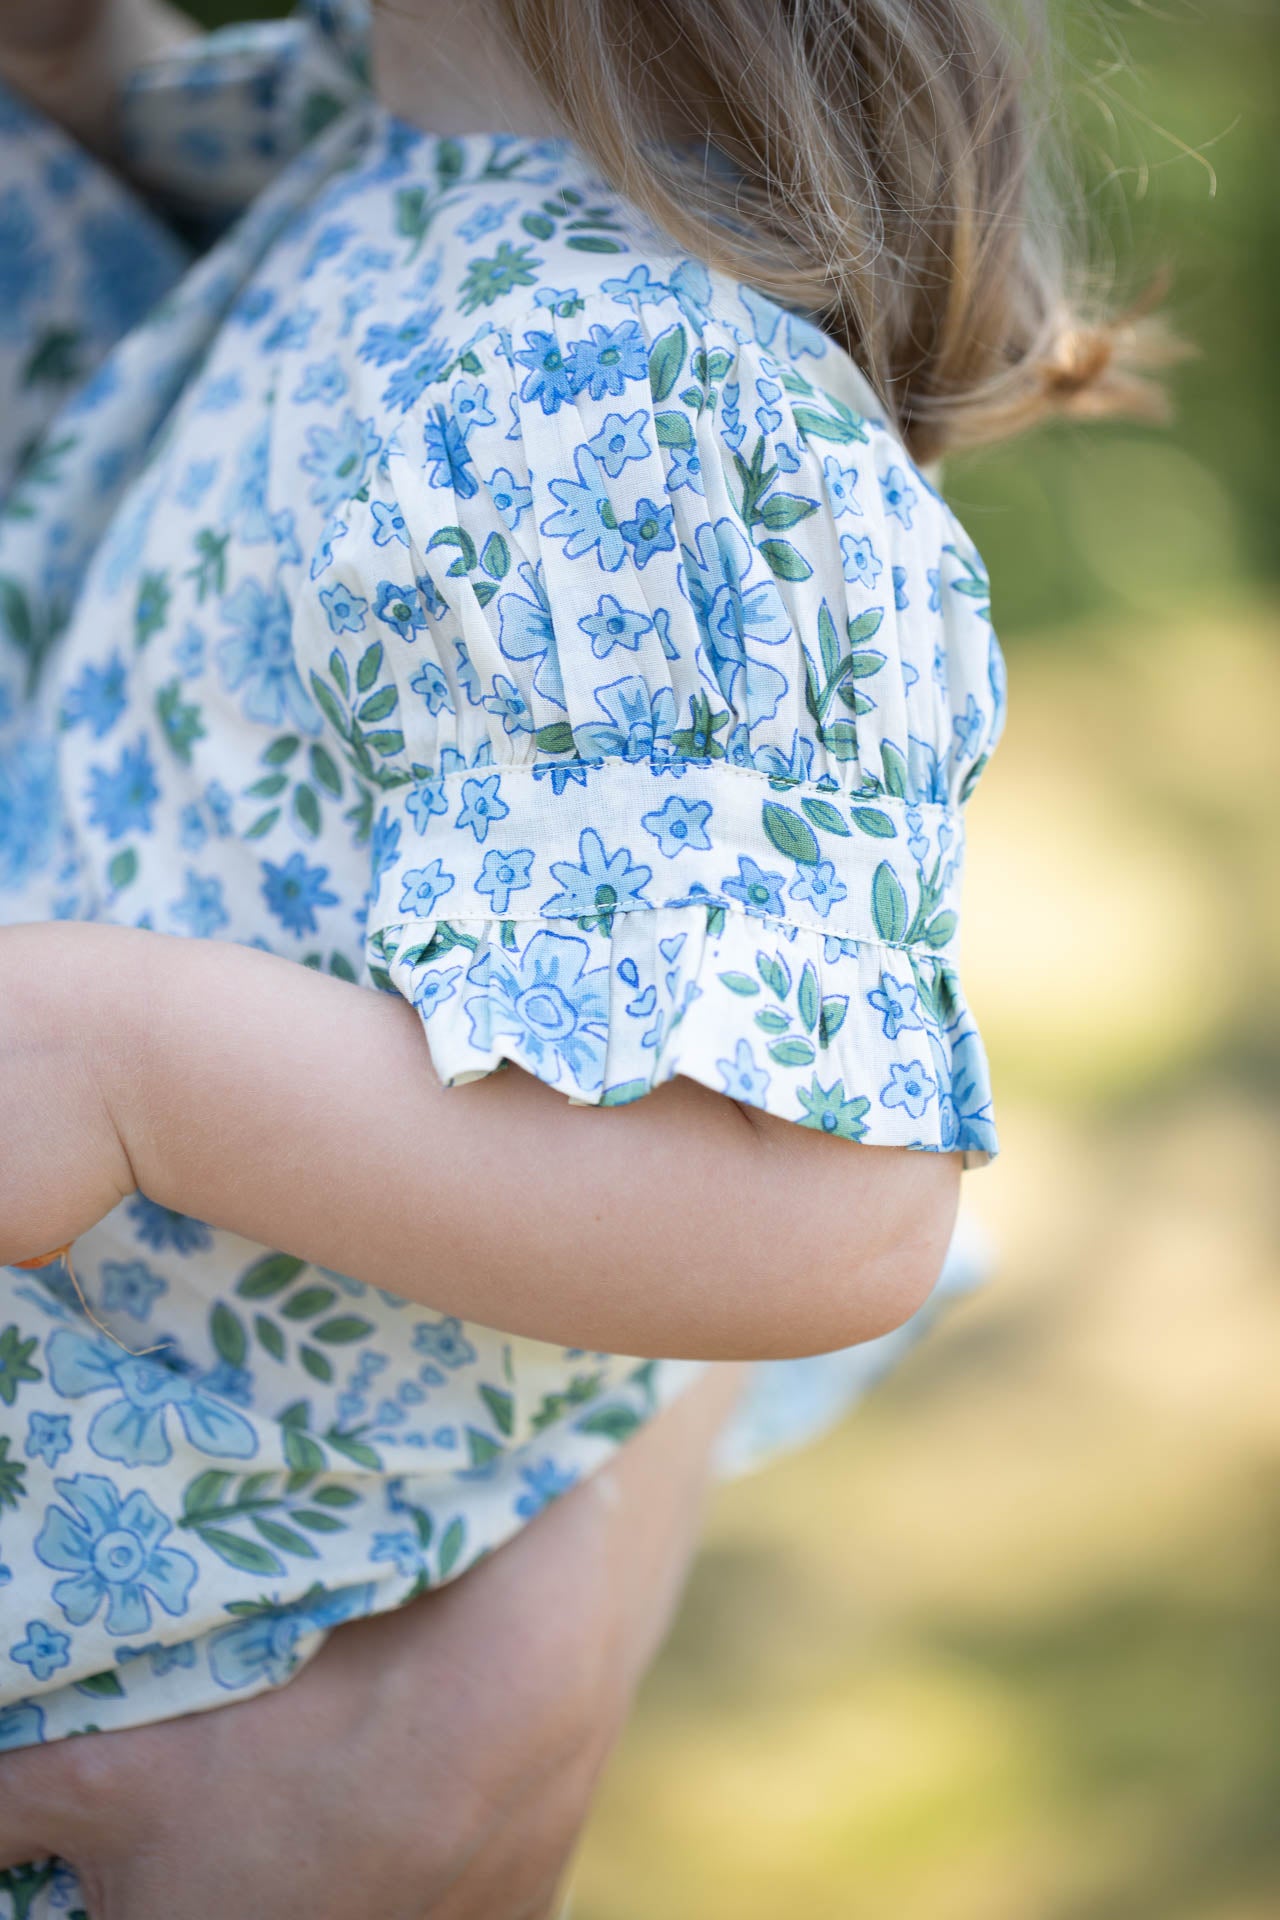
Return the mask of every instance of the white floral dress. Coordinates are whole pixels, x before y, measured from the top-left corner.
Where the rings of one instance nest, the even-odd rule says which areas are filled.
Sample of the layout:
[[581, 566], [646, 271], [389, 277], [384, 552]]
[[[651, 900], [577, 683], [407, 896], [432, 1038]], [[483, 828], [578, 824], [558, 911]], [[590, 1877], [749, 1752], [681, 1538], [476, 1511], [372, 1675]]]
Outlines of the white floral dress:
[[[310, 18], [216, 35], [140, 74], [127, 98], [130, 185], [108, 176], [15, 102], [0, 121], [0, 901], [0, 920], [96, 918], [260, 946], [414, 1003], [436, 1071], [453, 1086], [515, 1061], [579, 1103], [628, 1103], [677, 1073], [845, 1140], [989, 1158], [995, 1149], [984, 1055], [956, 973], [963, 807], [1002, 725], [1002, 676], [980, 557], [927, 475], [911, 462], [851, 360], [810, 322], [670, 249], [566, 141], [421, 134], [371, 102], [360, 76], [360, 16], [317, 7]], [[702, 1370], [697, 1365], [576, 1352], [457, 1322], [134, 1196], [77, 1243], [77, 1274], [120, 1346], [97, 1333], [58, 1274], [0, 1276], [0, 1747], [163, 1717], [281, 1683], [337, 1620], [397, 1604], [498, 1544]], [[765, 1366], [724, 1453], [728, 1471], [831, 1417], [903, 1340], [823, 1361]], [[58, 1893], [48, 1871], [14, 1909]], [[352, 1086], [352, 1122], [380, 1125]]]

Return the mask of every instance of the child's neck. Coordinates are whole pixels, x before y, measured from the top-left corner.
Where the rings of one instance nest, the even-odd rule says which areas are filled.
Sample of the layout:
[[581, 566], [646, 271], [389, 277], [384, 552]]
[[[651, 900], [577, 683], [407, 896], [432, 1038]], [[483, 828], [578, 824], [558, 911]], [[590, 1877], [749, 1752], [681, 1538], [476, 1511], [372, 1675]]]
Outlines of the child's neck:
[[476, 0], [464, 7], [455, 0], [391, 0], [391, 4], [374, 4], [372, 66], [374, 89], [381, 103], [400, 118], [438, 136], [503, 131], [535, 138], [562, 137], [568, 132], [551, 105], [514, 58], [488, 6]]

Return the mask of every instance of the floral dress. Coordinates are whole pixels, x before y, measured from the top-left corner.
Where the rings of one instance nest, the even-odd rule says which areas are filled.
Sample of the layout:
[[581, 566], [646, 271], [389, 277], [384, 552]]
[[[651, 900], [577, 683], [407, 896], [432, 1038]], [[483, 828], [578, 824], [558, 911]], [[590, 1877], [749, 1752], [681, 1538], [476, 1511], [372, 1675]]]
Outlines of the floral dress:
[[[1003, 722], [1002, 674], [981, 559], [928, 476], [912, 463], [850, 358], [809, 321], [671, 249], [566, 140], [419, 133], [369, 98], [359, 11], [334, 9], [211, 36], [139, 73], [124, 100], [128, 181], [109, 175], [15, 101], [4, 103], [0, 133], [0, 921], [91, 918], [255, 945], [413, 1003], [440, 1079], [453, 1087], [515, 1061], [577, 1103], [625, 1104], [678, 1073], [808, 1128], [982, 1162], [996, 1151], [984, 1054], [956, 972], [963, 810]], [[704, 1370], [699, 1364], [567, 1350], [440, 1315], [135, 1195], [76, 1243], [76, 1270], [106, 1338], [59, 1271], [0, 1273], [0, 1748], [167, 1717], [282, 1684], [336, 1622], [399, 1604], [498, 1545]], [[845, 1355], [763, 1366], [721, 1454], [731, 1472], [830, 1420], [917, 1328]], [[6, 1882], [15, 1914], [75, 1903], [67, 1874], [48, 1862]], [[957, 1244], [941, 1292], [967, 1283], [974, 1263]], [[352, 1086], [352, 1123], [379, 1125]]]

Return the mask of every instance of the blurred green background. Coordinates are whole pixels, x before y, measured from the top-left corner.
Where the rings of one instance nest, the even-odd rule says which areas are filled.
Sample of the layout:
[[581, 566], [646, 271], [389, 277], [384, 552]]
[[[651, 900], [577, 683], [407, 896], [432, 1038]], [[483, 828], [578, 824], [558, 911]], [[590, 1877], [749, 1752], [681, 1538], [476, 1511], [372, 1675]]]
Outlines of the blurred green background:
[[[834, 1436], [719, 1493], [684, 1611], [609, 1775], [576, 1875], [575, 1920], [1274, 1920], [1280, 1909], [1280, 1113], [1280, 913], [1278, 513], [1280, 177], [1272, 134], [1280, 36], [1275, 0], [1058, 5], [1070, 52], [1061, 104], [1078, 146], [1096, 230], [1131, 288], [1163, 261], [1174, 270], [1169, 314], [1200, 354], [1175, 371], [1172, 428], [1057, 429], [951, 466], [947, 491], [987, 558], [1012, 687], [1008, 733], [971, 807], [965, 971], [992, 1057], [1004, 1153], [964, 1189], [999, 1253], [994, 1282], [943, 1324]], [[191, 7], [208, 19], [266, 11], [246, 3]]]

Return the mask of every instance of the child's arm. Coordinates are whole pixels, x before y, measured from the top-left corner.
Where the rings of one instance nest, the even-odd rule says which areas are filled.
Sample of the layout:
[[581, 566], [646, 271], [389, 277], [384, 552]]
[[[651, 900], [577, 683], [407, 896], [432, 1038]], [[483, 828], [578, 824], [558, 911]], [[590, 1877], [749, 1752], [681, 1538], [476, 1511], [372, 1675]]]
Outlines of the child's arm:
[[116, 103], [124, 78], [144, 62], [197, 33], [194, 21], [164, 0], [0, 0], [0, 78], [88, 147], [109, 160], [115, 157]]
[[941, 1266], [957, 1202], [959, 1156], [855, 1145], [746, 1107], [681, 1076], [623, 1108], [577, 1106], [516, 1067], [449, 1090], [438, 1082], [415, 1010], [401, 998], [359, 988], [253, 948], [93, 924], [53, 924], [0, 931], [0, 1262], [29, 1258], [83, 1231], [135, 1184], [155, 1201], [446, 1312], [552, 1342], [625, 1353], [728, 1359], [799, 1355], [859, 1342], [897, 1326], [923, 1302]]

